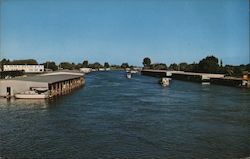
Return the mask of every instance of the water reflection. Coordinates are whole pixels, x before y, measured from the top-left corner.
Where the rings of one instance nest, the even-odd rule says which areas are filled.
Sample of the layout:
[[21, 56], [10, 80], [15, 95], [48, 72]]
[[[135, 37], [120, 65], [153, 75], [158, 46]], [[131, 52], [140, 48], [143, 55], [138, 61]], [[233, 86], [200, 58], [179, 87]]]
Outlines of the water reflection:
[[1, 98], [0, 101], [0, 108], [7, 108], [11, 107], [26, 108], [30, 109], [37, 108], [48, 108], [49, 104], [49, 100], [43, 99], [12, 99], [14, 98], [10, 99]]

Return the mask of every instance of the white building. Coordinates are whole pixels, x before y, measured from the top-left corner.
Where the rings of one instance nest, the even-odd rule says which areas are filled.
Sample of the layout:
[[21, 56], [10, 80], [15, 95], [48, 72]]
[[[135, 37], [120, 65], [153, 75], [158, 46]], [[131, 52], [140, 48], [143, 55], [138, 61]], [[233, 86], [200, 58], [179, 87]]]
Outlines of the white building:
[[3, 68], [4, 71], [17, 71], [17, 70], [21, 71], [22, 70], [26, 73], [40, 73], [44, 72], [44, 65], [4, 65]]

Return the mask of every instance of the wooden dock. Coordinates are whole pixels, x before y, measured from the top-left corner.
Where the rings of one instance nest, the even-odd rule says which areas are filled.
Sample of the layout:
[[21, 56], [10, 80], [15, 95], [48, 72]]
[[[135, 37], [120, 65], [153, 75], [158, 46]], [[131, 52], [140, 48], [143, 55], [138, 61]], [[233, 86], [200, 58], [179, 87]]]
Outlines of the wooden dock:
[[16, 93], [17, 94], [33, 90], [41, 89], [46, 91], [49, 95], [49, 97], [52, 97], [60, 95], [66, 94], [78, 88], [82, 87], [85, 83], [84, 74], [79, 72], [75, 72], [71, 71], [72, 72], [63, 71], [59, 71], [57, 72], [53, 72], [45, 74], [26, 77], [18, 77], [6, 80], [0, 80], [0, 97], [14, 97]]

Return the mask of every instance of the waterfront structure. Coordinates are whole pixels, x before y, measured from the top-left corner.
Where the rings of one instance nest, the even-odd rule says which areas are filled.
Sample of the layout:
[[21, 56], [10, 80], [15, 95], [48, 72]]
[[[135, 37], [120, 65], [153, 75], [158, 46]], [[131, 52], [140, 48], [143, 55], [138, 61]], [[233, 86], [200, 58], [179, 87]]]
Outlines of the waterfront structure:
[[244, 83], [244, 79], [243, 81], [242, 78], [230, 77], [226, 77], [222, 78], [211, 78], [210, 80], [211, 84], [215, 84], [229, 86], [239, 87], [244, 86], [242, 87], [247, 87], [247, 83]]
[[44, 71], [44, 65], [3, 65], [3, 70], [6, 71], [22, 71], [22, 70], [26, 73], [43, 73]]
[[205, 82], [205, 83], [209, 82], [211, 78], [223, 78], [226, 76], [223, 74], [218, 74], [202, 73], [186, 72], [176, 72], [172, 73], [172, 79], [183, 80], [197, 82], [203, 82], [201, 83]]
[[155, 77], [159, 77], [161, 78], [163, 77], [167, 77], [179, 80], [189, 81], [194, 82], [198, 82], [204, 84], [214, 84], [231, 86], [240, 87], [246, 87], [250, 88], [250, 82], [249, 77], [250, 75], [248, 73], [248, 77], [243, 78], [229, 77], [225, 77], [225, 75], [223, 74], [217, 74], [201, 73], [187, 72], [179, 71], [159, 70], [152, 70], [146, 69], [141, 71], [141, 74]]
[[80, 87], [85, 83], [84, 74], [79, 72], [71, 72], [73, 73], [67, 72], [51, 72], [53, 73], [49, 73], [35, 76], [25, 77], [18, 77], [6, 80], [0, 80], [0, 96], [3, 97], [11, 97], [15, 95], [26, 91], [39, 89], [43, 89], [48, 91], [50, 97], [52, 97], [58, 95], [65, 94], [71, 91], [76, 88]]
[[182, 71], [178, 71], [160, 70], [143, 70], [140, 72], [144, 75], [154, 76], [157, 77], [172, 77], [174, 79], [186, 80], [193, 81], [202, 82], [204, 80], [209, 80], [211, 78], [222, 78], [226, 75], [222, 74], [218, 74], [202, 73], [186, 72]]
[[80, 72], [86, 73], [90, 73], [92, 70], [92, 68], [80, 68], [80, 70], [79, 68]]

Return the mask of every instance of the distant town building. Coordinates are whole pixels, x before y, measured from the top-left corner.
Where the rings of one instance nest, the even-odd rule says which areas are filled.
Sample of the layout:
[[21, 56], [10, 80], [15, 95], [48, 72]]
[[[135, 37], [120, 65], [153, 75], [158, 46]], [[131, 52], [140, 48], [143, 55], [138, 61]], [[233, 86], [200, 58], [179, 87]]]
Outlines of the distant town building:
[[19, 70], [17, 71], [22, 71], [22, 70], [26, 73], [40, 73], [44, 72], [44, 65], [4, 65], [3, 68], [4, 71], [15, 71]]

